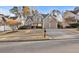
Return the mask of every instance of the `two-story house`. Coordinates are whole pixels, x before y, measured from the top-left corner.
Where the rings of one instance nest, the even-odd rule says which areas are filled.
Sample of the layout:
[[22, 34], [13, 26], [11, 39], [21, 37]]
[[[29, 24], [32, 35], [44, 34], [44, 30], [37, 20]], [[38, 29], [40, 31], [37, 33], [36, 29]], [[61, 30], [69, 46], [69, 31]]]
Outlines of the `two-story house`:
[[77, 15], [70, 11], [68, 11], [64, 12], [64, 14], [63, 19], [64, 17], [63, 25], [64, 27], [69, 26], [71, 26], [69, 24], [77, 23]]

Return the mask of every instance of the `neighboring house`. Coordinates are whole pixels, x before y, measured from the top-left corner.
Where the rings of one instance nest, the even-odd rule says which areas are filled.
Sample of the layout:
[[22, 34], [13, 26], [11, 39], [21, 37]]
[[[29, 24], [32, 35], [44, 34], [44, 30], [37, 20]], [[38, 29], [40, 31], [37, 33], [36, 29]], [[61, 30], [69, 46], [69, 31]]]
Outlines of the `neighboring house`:
[[78, 23], [79, 21], [79, 12], [76, 14], [76, 19]]
[[4, 25], [4, 23], [2, 19], [2, 17], [5, 15], [1, 14], [0, 15], [0, 26]]
[[[63, 28], [63, 23], [62, 25], [63, 19], [61, 12], [57, 10], [52, 10], [54, 11], [50, 11], [52, 12], [46, 16], [43, 21], [43, 27], [48, 29], [52, 29]], [[58, 26], [59, 24], [59, 28]]]
[[31, 16], [27, 16], [27, 19], [25, 21], [25, 26], [29, 26], [29, 28], [31, 28], [33, 23], [33, 17]]
[[56, 29], [57, 27], [57, 20], [54, 18], [55, 17], [50, 14], [48, 14], [43, 20], [43, 28], [50, 29]]
[[38, 27], [43, 28], [43, 16], [39, 13], [36, 12], [36, 13], [30, 16], [27, 16], [27, 18], [25, 22], [25, 25], [28, 26], [30, 25], [31, 27], [36, 28]]
[[33, 25], [31, 26], [35, 27], [39, 27], [43, 28], [43, 16], [39, 13], [34, 15], [33, 16]]
[[5, 18], [7, 17], [2, 14], [0, 14], [0, 32], [3, 31], [7, 30], [6, 31], [11, 30], [11, 28], [9, 26], [5, 25], [4, 20], [3, 22], [2, 17], [6, 17]]
[[57, 18], [56, 20], [55, 15], [54, 17], [52, 13], [50, 14], [41, 14], [36, 12], [36, 13], [31, 16], [27, 16], [27, 18], [25, 24], [25, 25], [30, 26], [34, 28], [40, 27], [41, 28], [52, 29], [56, 29], [57, 27]]
[[77, 15], [70, 11], [66, 11], [65, 13], [64, 11], [64, 15], [63, 18], [64, 16], [63, 27], [69, 26], [69, 24], [77, 23]]

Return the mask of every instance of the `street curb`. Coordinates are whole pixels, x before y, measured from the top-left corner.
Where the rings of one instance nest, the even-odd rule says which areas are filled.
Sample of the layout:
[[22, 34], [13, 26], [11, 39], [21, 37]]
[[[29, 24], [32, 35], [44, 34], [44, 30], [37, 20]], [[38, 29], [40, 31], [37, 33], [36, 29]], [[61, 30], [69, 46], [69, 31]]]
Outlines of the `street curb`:
[[[57, 39], [54, 38], [50, 39], [40, 39], [34, 40], [36, 39], [28, 40], [1, 40], [0, 42], [26, 42], [37, 41], [42, 41], [53, 40], [64, 40], [73, 39], [71, 38], [61, 38]], [[79, 38], [78, 37], [78, 39], [79, 39]]]
[[[51, 39], [47, 38], [49, 39], [38, 39], [34, 40], [36, 39], [28, 40], [1, 40], [0, 42], [26, 42], [37, 41], [42, 41], [53, 40], [65, 40], [66, 39], [67, 41], [67, 38], [61, 38], [57, 39], [53, 38]], [[68, 39], [70, 39], [69, 37]]]
[[42, 39], [34, 40], [36, 39], [32, 40], [34, 39], [30, 40], [4, 40], [0, 41], [1, 42], [23, 42], [34, 41], [42, 41], [51, 40], [49, 39]]

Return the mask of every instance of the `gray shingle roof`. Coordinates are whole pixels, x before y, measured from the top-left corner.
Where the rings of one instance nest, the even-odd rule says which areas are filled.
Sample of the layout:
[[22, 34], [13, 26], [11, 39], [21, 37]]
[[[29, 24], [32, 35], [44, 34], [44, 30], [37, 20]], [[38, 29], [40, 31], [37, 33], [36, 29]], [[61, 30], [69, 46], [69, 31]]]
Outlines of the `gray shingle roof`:
[[41, 14], [44, 18], [50, 14]]
[[30, 19], [33, 21], [33, 16], [27, 16], [27, 20]]

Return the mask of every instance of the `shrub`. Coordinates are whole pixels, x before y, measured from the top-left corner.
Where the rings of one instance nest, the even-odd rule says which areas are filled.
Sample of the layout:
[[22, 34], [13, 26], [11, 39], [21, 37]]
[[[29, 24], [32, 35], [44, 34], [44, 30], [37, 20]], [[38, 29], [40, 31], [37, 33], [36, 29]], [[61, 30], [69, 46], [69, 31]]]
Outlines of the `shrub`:
[[27, 26], [25, 25], [23, 26], [22, 26], [18, 28], [19, 30], [22, 29], [27, 29], [31, 28], [31, 26]]
[[79, 23], [74, 23], [69, 25], [71, 26], [69, 27], [74, 28], [79, 28]]

